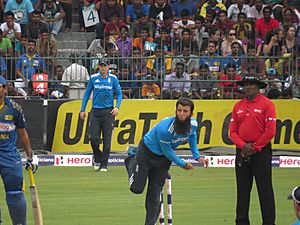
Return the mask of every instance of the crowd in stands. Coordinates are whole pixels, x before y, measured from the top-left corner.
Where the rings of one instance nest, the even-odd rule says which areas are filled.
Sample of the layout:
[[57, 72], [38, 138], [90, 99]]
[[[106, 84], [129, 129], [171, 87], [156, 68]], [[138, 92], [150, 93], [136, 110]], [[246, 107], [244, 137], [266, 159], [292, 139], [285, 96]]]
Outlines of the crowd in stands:
[[[243, 97], [243, 90], [235, 83], [248, 73], [268, 82], [268, 86], [263, 93], [270, 98], [287, 98], [300, 99], [300, 0], [130, 0], [79, 0], [79, 18], [80, 32], [95, 32], [95, 38], [86, 50], [87, 56], [83, 57], [76, 53], [72, 53], [69, 58], [70, 66], [62, 68], [58, 54], [57, 35], [61, 32], [72, 32], [72, 12], [75, 0], [23, 0], [0, 0], [0, 45], [1, 55], [0, 59], [1, 75], [11, 81], [8, 85], [8, 94], [15, 96], [36, 96], [55, 99], [62, 98], [81, 98], [90, 75], [98, 72], [98, 63], [101, 56], [110, 59], [110, 72], [119, 78], [124, 98], [175, 99], [182, 97], [190, 97], [196, 99], [235, 99]], [[84, 11], [89, 8], [97, 10], [100, 22], [92, 26], [85, 26]]]

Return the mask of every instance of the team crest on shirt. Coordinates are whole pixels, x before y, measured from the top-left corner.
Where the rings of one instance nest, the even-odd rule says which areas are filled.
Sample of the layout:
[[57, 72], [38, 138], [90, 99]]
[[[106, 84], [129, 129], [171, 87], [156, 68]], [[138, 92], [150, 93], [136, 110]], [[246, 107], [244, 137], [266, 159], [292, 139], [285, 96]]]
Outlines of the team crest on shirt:
[[5, 115], [5, 120], [10, 121], [14, 120], [13, 119], [13, 115]]

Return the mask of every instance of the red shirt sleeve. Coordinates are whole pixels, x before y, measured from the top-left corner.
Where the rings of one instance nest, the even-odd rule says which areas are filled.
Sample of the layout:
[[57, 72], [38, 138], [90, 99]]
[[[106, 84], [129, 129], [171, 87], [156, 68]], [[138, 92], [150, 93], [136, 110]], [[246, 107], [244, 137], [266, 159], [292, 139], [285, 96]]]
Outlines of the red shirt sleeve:
[[275, 107], [273, 103], [274, 102], [269, 101], [266, 105], [265, 110], [265, 128], [263, 133], [259, 139], [255, 142], [253, 146], [257, 151], [261, 151], [263, 147], [267, 145], [273, 138], [275, 136], [276, 128], [276, 114]]

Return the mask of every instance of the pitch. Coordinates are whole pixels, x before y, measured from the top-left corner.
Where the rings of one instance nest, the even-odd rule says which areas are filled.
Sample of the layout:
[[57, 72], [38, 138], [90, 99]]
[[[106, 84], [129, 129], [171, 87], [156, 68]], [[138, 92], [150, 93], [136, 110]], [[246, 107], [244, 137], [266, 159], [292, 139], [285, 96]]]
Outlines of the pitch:
[[[59, 167], [46, 166], [40, 167], [35, 176], [42, 208], [45, 225], [140, 225], [144, 223], [144, 206], [145, 195], [135, 195], [129, 192], [126, 174], [124, 167], [109, 167], [108, 173], [95, 172], [92, 167]], [[169, 171], [172, 175], [173, 225], [194, 225], [198, 224], [209, 225], [227, 225], [234, 224], [235, 208], [235, 176], [233, 168], [196, 168], [191, 171], [185, 171], [175, 166]], [[300, 185], [299, 168], [273, 168], [273, 182], [276, 200], [277, 225], [285, 225], [290, 224], [296, 220], [292, 206], [292, 202], [285, 199], [293, 187]], [[261, 218], [256, 188], [253, 186], [250, 214], [252, 224], [261, 224]], [[2, 182], [0, 188], [0, 203], [2, 212], [3, 225], [11, 224], [5, 200], [5, 195]], [[33, 224], [28, 175], [25, 174], [28, 225]]]

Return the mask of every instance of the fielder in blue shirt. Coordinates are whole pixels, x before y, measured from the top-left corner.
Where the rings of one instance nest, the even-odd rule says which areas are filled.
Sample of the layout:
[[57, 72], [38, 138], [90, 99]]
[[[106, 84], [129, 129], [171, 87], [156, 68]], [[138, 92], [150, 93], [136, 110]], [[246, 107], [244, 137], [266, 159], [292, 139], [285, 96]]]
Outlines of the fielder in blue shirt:
[[158, 218], [161, 204], [160, 199], [160, 195], [172, 161], [185, 170], [189, 170], [193, 168], [193, 164], [189, 162], [184, 162], [181, 158], [177, 156], [174, 150], [179, 146], [188, 142], [194, 159], [206, 166], [208, 165], [208, 161], [200, 157], [199, 151], [197, 147], [197, 136], [196, 132], [197, 128], [197, 121], [192, 117], [194, 108], [194, 104], [191, 100], [182, 98], [178, 100], [176, 104], [176, 116], [163, 119], [148, 132], [139, 143], [137, 154], [135, 155], [132, 154], [124, 160], [129, 177], [130, 190], [136, 194], [142, 194], [148, 179], [148, 185], [146, 201], [146, 216], [145, 225], [155, 225]]
[[[117, 77], [109, 72], [109, 65], [108, 60], [102, 59], [99, 64], [100, 72], [95, 74], [91, 75], [90, 79], [83, 97], [82, 104], [80, 112], [80, 119], [85, 120], [86, 116], [85, 109], [91, 94], [93, 91], [92, 109], [89, 115], [89, 121], [90, 125], [89, 127], [90, 143], [93, 150], [94, 158], [94, 169], [106, 172], [107, 168], [108, 160], [111, 148], [112, 131], [114, 127], [114, 117], [118, 115], [118, 112], [121, 104], [122, 98], [122, 93], [120, 85]], [[103, 138], [103, 152], [100, 151], [99, 146], [101, 133]], [[114, 97], [116, 94], [116, 106], [114, 106]]]
[[293, 204], [296, 216], [298, 220], [293, 224], [291, 225], [300, 225], [300, 186], [296, 187], [295, 187], [292, 192], [288, 197], [289, 200], [293, 200]]
[[[12, 222], [13, 225], [26, 225], [26, 202], [23, 191], [23, 185], [22, 164], [19, 152], [16, 146], [17, 134], [18, 133], [23, 144], [27, 157], [26, 169], [31, 168], [34, 173], [37, 169], [37, 164], [33, 162], [33, 153], [27, 132], [25, 128], [25, 120], [20, 105], [6, 97], [6, 80], [0, 75], [0, 174], [2, 178], [6, 195], [6, 201]], [[0, 225], [1, 223], [1, 217], [0, 219]]]

